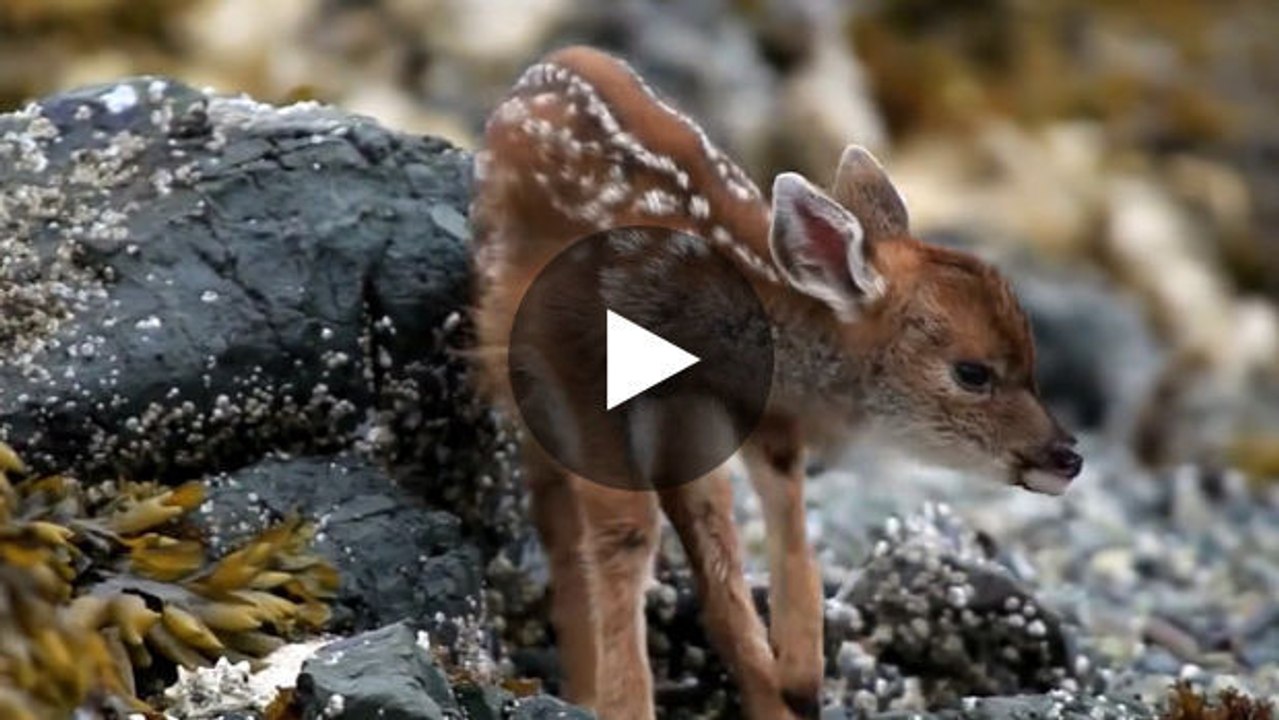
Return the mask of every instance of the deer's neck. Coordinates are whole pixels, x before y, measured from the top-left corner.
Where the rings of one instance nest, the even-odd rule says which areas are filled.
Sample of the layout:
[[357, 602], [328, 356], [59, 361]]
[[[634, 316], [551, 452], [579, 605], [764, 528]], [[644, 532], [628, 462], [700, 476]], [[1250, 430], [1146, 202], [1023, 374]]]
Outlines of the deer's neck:
[[766, 295], [764, 302], [774, 330], [774, 381], [771, 405], [779, 411], [811, 418], [818, 422], [850, 424], [858, 421], [857, 399], [860, 395], [864, 377], [865, 358], [852, 354], [824, 306], [819, 302], [783, 290]]

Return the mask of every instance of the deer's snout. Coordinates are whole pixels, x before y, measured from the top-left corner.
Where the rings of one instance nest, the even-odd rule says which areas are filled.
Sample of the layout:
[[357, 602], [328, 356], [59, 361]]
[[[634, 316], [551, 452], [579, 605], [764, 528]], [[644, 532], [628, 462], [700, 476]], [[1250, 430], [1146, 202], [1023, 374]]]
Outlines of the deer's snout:
[[1078, 475], [1083, 466], [1083, 458], [1073, 449], [1076, 442], [1075, 438], [1069, 436], [1065, 439], [1055, 441], [1044, 451], [1044, 460], [1039, 469], [1061, 477], [1065, 479], [1072, 479]]
[[1061, 494], [1082, 469], [1083, 459], [1075, 450], [1076, 441], [1074, 437], [1063, 432], [1034, 451], [1020, 456], [1021, 467], [1016, 477], [1017, 483], [1033, 491], [1054, 495]]

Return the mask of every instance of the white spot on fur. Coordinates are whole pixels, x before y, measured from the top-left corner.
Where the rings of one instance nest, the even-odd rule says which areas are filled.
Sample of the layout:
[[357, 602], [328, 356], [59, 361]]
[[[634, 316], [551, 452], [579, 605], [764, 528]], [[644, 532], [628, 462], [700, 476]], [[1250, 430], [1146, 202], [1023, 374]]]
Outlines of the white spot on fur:
[[700, 195], [693, 194], [689, 200], [689, 211], [692, 216], [697, 219], [702, 220], [709, 218], [710, 214], [710, 205], [708, 200]]
[[[552, 162], [554, 148], [561, 148], [569, 159], [576, 160], [586, 155], [606, 160], [608, 182], [600, 186], [595, 180], [596, 173], [570, 165], [557, 169], [557, 183], [552, 183], [545, 171], [534, 175], [535, 182], [547, 190], [549, 204], [567, 218], [607, 229], [615, 222], [617, 206], [629, 198], [633, 190], [624, 167], [633, 164], [669, 180], [674, 189], [649, 188], [634, 200], [630, 210], [654, 217], [674, 216], [684, 213], [696, 221], [708, 220], [714, 211], [709, 197], [727, 198], [744, 203], [758, 203], [762, 195], [746, 174], [712, 143], [701, 127], [661, 99], [630, 67], [623, 62], [650, 101], [697, 138], [707, 167], [727, 193], [714, 195], [693, 191], [690, 172], [672, 157], [647, 146], [638, 135], [623, 129], [620, 122], [597, 88], [569, 69], [548, 62], [530, 66], [515, 84], [516, 95], [499, 106], [490, 122], [514, 123], [535, 141], [539, 156], [545, 162]], [[739, 264], [769, 281], [780, 281], [769, 260], [737, 242], [725, 228], [719, 226], [712, 231], [712, 242], [728, 251]], [[574, 126], [559, 126], [554, 122], [530, 115], [529, 107], [552, 107], [559, 101], [570, 118], [580, 111], [596, 123], [602, 141], [576, 136]], [[589, 197], [568, 199], [560, 194], [558, 185], [578, 187]]]
[[675, 214], [679, 208], [679, 198], [671, 193], [658, 189], [651, 189], [646, 191], [637, 202], [637, 209], [653, 216], [663, 216]]
[[494, 112], [490, 122], [505, 125], [513, 125], [524, 120], [528, 115], [528, 109], [526, 104], [518, 97], [511, 97], [498, 106]]

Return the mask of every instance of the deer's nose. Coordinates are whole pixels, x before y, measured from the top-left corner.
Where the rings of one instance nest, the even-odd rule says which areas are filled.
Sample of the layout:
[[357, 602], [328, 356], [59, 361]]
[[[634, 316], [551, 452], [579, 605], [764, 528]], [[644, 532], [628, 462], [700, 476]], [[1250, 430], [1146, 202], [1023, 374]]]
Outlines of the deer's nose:
[[1061, 441], [1054, 443], [1048, 450], [1044, 470], [1067, 479], [1072, 479], [1078, 475], [1083, 465], [1083, 459], [1073, 448], [1073, 437], [1069, 442]]

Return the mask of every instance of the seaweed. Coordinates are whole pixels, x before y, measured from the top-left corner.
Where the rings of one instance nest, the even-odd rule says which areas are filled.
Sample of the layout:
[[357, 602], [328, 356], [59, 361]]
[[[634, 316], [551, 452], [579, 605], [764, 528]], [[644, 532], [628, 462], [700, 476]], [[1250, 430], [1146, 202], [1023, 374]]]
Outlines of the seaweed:
[[1269, 702], [1252, 698], [1232, 688], [1221, 690], [1214, 701], [1195, 689], [1188, 682], [1180, 682], [1172, 687], [1168, 700], [1160, 715], [1160, 720], [1273, 720], [1274, 708]]
[[210, 559], [199, 530], [188, 516], [204, 502], [204, 488], [196, 481], [173, 488], [150, 482], [116, 482], [86, 486], [67, 476], [26, 477], [25, 465], [9, 447], [0, 442], [0, 716], [22, 720], [64, 716], [87, 704], [146, 713], [151, 708], [139, 698], [141, 675], [160, 676], [177, 666], [189, 669], [209, 666], [224, 657], [236, 662], [261, 658], [294, 637], [320, 630], [329, 619], [329, 601], [339, 585], [335, 568], [308, 550], [314, 529], [296, 517], [270, 527], [221, 559]]

